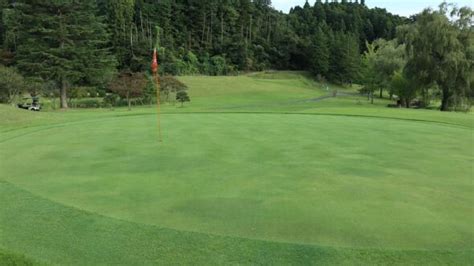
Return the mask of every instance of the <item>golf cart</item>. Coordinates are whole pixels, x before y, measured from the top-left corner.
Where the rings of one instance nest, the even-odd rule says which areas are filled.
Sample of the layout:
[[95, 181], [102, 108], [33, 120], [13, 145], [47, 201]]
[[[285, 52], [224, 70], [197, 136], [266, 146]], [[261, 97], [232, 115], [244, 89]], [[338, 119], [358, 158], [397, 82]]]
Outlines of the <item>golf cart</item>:
[[[17, 105], [18, 107], [19, 108], [32, 111], [39, 111], [41, 110], [41, 106], [39, 103], [39, 97], [32, 97], [30, 98], [26, 97], [28, 98], [23, 98], [23, 103]], [[31, 98], [31, 102], [30, 100]]]

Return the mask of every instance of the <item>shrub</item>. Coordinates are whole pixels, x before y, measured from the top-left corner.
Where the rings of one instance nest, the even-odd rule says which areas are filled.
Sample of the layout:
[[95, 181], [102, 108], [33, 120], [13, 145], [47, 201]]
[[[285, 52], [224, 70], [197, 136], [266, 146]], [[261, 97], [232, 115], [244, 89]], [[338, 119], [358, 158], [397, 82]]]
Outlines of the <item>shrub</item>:
[[102, 99], [98, 98], [84, 98], [82, 99], [78, 99], [73, 101], [73, 106], [77, 108], [101, 108], [102, 106]]
[[10, 68], [0, 65], [0, 102], [6, 103], [10, 103], [14, 101], [14, 100], [20, 93], [24, 88], [25, 83], [23, 77], [14, 68]]
[[225, 58], [221, 56], [213, 56], [211, 59], [211, 61], [210, 74], [213, 75], [217, 76], [220, 75], [225, 75], [227, 72], [227, 66]]

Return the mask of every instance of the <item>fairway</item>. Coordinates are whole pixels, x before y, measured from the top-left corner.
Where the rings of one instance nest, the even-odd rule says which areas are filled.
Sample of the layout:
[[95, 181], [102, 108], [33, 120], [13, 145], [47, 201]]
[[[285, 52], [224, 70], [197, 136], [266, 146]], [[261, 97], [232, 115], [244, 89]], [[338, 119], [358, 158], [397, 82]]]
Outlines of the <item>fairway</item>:
[[[1, 155], [0, 190], [0, 250], [25, 256], [36, 261], [70, 263], [195, 262], [199, 264], [244, 263], [375, 263], [380, 262], [433, 264], [451, 262], [465, 264], [473, 258], [474, 219], [472, 114], [442, 114], [434, 111], [390, 110], [378, 105], [360, 104], [358, 95], [317, 101], [306, 101], [326, 94], [318, 87], [296, 74], [276, 80], [250, 76], [221, 78], [185, 77], [194, 100], [189, 107], [164, 106], [162, 121], [164, 143], [157, 142], [156, 115], [151, 107], [129, 112], [124, 110], [78, 111], [67, 113], [33, 114], [46, 123], [23, 128], [21, 122], [31, 114], [14, 112], [18, 117], [15, 122], [5, 121], [0, 142]], [[222, 79], [239, 80], [242, 87], [233, 85], [224, 90]], [[260, 94], [246, 96], [247, 84], [260, 88]], [[221, 90], [218, 100], [208, 96], [214, 90]], [[239, 102], [233, 95], [241, 89], [243, 97]], [[4, 106], [2, 111], [13, 112]]]

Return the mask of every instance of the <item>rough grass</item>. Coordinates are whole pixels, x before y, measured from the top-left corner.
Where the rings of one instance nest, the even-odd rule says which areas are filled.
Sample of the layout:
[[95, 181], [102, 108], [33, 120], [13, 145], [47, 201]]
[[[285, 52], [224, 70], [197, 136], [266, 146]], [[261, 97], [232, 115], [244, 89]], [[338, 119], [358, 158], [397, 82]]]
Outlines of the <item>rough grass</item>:
[[23, 257], [9, 254], [22, 254], [37, 261], [64, 264], [405, 264], [470, 264], [473, 259], [474, 219], [472, 114], [441, 113], [434, 111], [387, 109], [383, 100], [373, 106], [354, 96], [316, 101], [307, 101], [327, 94], [318, 85], [301, 75], [287, 72], [280, 78], [268, 75], [241, 77], [182, 77], [189, 87], [193, 102], [183, 109], [167, 104], [163, 109], [164, 144], [157, 144], [155, 112], [153, 108], [141, 108], [131, 112], [123, 110], [92, 110], [46, 113], [31, 113], [0, 106], [0, 139], [0, 251], [0, 261], [22, 261]]
[[12, 265], [13, 266], [18, 266], [37, 265], [41, 265], [41, 264], [30, 259], [25, 257], [26, 256], [11, 253], [0, 249], [0, 265], [8, 266]]

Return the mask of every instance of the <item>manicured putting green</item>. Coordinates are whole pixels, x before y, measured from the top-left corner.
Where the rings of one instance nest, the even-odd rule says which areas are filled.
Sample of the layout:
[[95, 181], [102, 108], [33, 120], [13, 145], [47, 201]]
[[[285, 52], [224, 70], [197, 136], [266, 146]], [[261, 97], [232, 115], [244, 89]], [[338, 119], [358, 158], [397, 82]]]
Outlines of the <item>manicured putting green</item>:
[[395, 119], [315, 115], [283, 114], [189, 114], [163, 114], [164, 144], [157, 143], [156, 120], [155, 115], [122, 116], [81, 122], [34, 131], [0, 143], [3, 152], [0, 179], [54, 202], [117, 219], [179, 230], [271, 241], [348, 248], [377, 248], [391, 250], [467, 250], [472, 248], [474, 209], [474, 195], [472, 191], [472, 173], [473, 157], [472, 142], [472, 129], [438, 123], [418, 122]]

